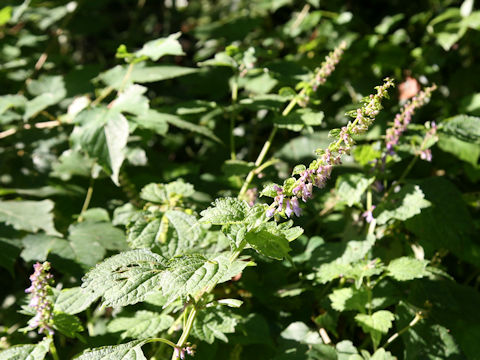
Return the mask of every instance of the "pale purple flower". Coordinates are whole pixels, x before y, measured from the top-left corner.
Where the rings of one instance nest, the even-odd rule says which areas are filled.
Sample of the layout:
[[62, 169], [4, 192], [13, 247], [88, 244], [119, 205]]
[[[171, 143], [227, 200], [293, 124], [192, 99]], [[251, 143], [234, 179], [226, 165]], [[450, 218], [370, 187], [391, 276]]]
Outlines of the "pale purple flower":
[[29, 327], [32, 329], [38, 328], [38, 333], [43, 333], [46, 331], [52, 336], [54, 332], [51, 326], [52, 319], [53, 305], [49, 296], [50, 290], [51, 290], [50, 283], [53, 276], [48, 272], [50, 269], [50, 264], [48, 261], [41, 264], [37, 262], [34, 266], [34, 273], [29, 278], [31, 281], [31, 286], [24, 291], [32, 296], [28, 305], [36, 311], [36, 315], [29, 321]]
[[366, 222], [369, 223], [371, 223], [374, 219], [373, 215], [373, 211], [376, 207], [374, 204], [373, 206], [362, 214], [362, 217], [364, 217]]

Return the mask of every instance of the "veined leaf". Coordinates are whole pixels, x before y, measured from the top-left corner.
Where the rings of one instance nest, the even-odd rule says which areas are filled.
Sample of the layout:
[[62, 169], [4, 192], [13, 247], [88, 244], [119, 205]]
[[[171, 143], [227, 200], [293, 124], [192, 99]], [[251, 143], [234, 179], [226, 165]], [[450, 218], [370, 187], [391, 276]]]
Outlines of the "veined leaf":
[[62, 289], [60, 293], [56, 299], [54, 306], [54, 310], [62, 312], [73, 315], [81, 312], [88, 308], [88, 307], [94, 300], [92, 301], [90, 294], [80, 287], [74, 287], [72, 288]]
[[430, 201], [425, 200], [423, 192], [418, 185], [407, 184], [397, 193], [392, 194], [374, 210], [373, 214], [376, 219], [378, 224], [384, 224], [393, 219], [404, 221], [420, 213], [424, 209], [431, 205]]
[[268, 222], [252, 230], [247, 232], [245, 238], [248, 244], [258, 252], [266, 256], [277, 259], [283, 259], [288, 253], [290, 251], [289, 242], [286, 236], [275, 222]]
[[367, 178], [362, 174], [345, 174], [347, 175], [342, 175], [338, 178], [336, 186], [338, 195], [342, 201], [346, 203], [350, 207], [356, 204], [360, 203], [362, 196], [365, 192], [367, 190], [368, 186], [372, 184], [375, 178]]
[[387, 270], [390, 276], [397, 280], [401, 281], [405, 281], [410, 280], [417, 278], [421, 278], [427, 275], [426, 267], [428, 262], [424, 260], [419, 260], [414, 258], [408, 257], [401, 257], [395, 259], [391, 261], [387, 267]]
[[372, 335], [372, 339], [377, 346], [381, 339], [382, 334], [386, 334], [391, 327], [392, 327], [392, 323], [395, 318], [393, 314], [389, 311], [385, 310], [381, 310], [376, 312], [371, 315], [363, 314], [358, 314], [354, 317], [358, 324], [362, 327], [363, 331]]
[[447, 119], [441, 123], [441, 132], [455, 137], [463, 141], [476, 144], [480, 144], [480, 117], [469, 116], [465, 115], [458, 115], [451, 118]]
[[49, 347], [52, 340], [51, 338], [45, 337], [41, 342], [37, 344], [27, 345], [19, 345], [13, 346], [6, 350], [0, 352], [0, 360], [43, 360], [49, 350]]
[[140, 196], [144, 200], [160, 204], [167, 203], [172, 201], [176, 201], [185, 197], [189, 197], [194, 194], [194, 190], [193, 185], [185, 182], [181, 179], [180, 179], [167, 184], [157, 184], [151, 183], [142, 188]]
[[71, 136], [72, 142], [79, 148], [83, 150], [92, 158], [96, 159], [102, 167], [111, 177], [113, 182], [119, 186], [118, 177], [120, 168], [125, 158], [125, 150], [129, 133], [128, 121], [122, 114], [116, 111], [103, 108], [98, 108], [84, 111], [77, 116], [77, 120], [79, 124], [74, 130]]
[[171, 316], [150, 311], [140, 310], [129, 316], [118, 316], [109, 322], [107, 328], [109, 332], [121, 332], [122, 339], [128, 338], [141, 339], [145, 339], [157, 336], [162, 331], [166, 330], [172, 325], [174, 320]]
[[44, 200], [42, 201], [0, 201], [0, 221], [12, 226], [16, 229], [32, 232], [36, 232], [39, 230], [44, 230], [48, 235], [63, 236], [55, 230], [52, 211], [54, 207], [54, 203], [50, 200]]
[[201, 222], [210, 223], [216, 225], [226, 225], [230, 224], [241, 223], [245, 218], [250, 208], [245, 201], [234, 198], [219, 198], [212, 204], [213, 206], [201, 212]]
[[54, 312], [53, 317], [53, 327], [61, 333], [67, 337], [74, 338], [78, 333], [83, 331], [83, 327], [81, 322], [76, 316], [69, 314], [61, 312]]
[[144, 249], [140, 250], [134, 250], [122, 253], [109, 258], [98, 265], [87, 273], [83, 279], [82, 287], [86, 292], [90, 294], [90, 299], [96, 299], [102, 295], [106, 306], [123, 306], [143, 301], [148, 294], [158, 289], [163, 277], [163, 272], [166, 268], [166, 262], [164, 258], [147, 250]]
[[142, 115], [146, 114], [149, 109], [149, 100], [143, 94], [147, 91], [146, 87], [136, 84], [132, 84], [119, 94], [119, 96], [110, 104], [109, 109], [120, 112], [125, 112], [136, 115]]
[[130, 342], [123, 344], [111, 346], [106, 346], [92, 349], [88, 349], [84, 351], [81, 355], [75, 358], [77, 360], [147, 360], [142, 351], [141, 347], [149, 341], [145, 340], [135, 340]]
[[231, 311], [221, 306], [217, 306], [213, 308], [211, 307], [206, 310], [200, 312], [194, 323], [192, 335], [202, 341], [212, 344], [217, 339], [228, 342], [228, 339], [225, 334], [234, 332], [238, 321]]
[[366, 305], [368, 301], [368, 297], [367, 292], [362, 290], [356, 289], [349, 287], [350, 288], [335, 289], [329, 296], [331, 303], [332, 307], [336, 310], [341, 312], [347, 310], [351, 310], [364, 311]]
[[166, 55], [173, 55], [177, 56], [184, 55], [181, 45], [178, 39], [181, 35], [179, 31], [178, 33], [172, 34], [165, 38], [161, 38], [149, 41], [143, 45], [142, 49], [134, 53], [137, 57], [141, 57], [145, 56], [149, 58], [154, 61], [158, 60], [162, 57]]

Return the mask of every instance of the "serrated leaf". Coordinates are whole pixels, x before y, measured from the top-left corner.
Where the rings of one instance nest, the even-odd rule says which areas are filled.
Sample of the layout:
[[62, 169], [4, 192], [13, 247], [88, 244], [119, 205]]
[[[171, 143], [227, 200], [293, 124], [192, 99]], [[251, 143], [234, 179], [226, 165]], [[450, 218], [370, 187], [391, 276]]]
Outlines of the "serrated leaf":
[[151, 311], [140, 310], [129, 316], [118, 316], [109, 322], [107, 328], [109, 332], [121, 332], [121, 339], [129, 338], [140, 339], [145, 339], [157, 336], [160, 332], [169, 328], [173, 323], [174, 319], [170, 315], [156, 313]]
[[373, 214], [376, 219], [378, 224], [381, 225], [387, 223], [389, 220], [394, 219], [404, 221], [414, 216], [419, 214], [422, 210], [431, 206], [430, 202], [426, 200], [422, 191], [418, 185], [407, 184], [398, 192], [392, 194], [374, 210]]
[[168, 229], [167, 225], [161, 218], [153, 219], [143, 216], [136, 220], [132, 227], [129, 228], [127, 242], [132, 249], [139, 249], [143, 248], [152, 249], [159, 244], [166, 240], [166, 233]]
[[225, 334], [234, 332], [238, 321], [236, 317], [228, 310], [220, 306], [215, 307], [211, 307], [199, 313], [192, 329], [192, 335], [202, 341], [212, 344], [217, 339], [228, 342], [228, 339]]
[[48, 235], [63, 236], [55, 230], [52, 211], [54, 207], [54, 203], [50, 200], [44, 200], [42, 201], [0, 201], [0, 221], [12, 226], [16, 229], [32, 232], [36, 232], [39, 230], [44, 230]]
[[147, 250], [143, 249], [141, 250], [133, 250], [116, 255], [107, 259], [88, 272], [83, 279], [82, 287], [90, 296], [89, 300], [102, 296], [104, 300], [104, 304], [108, 306], [123, 306], [143, 301], [148, 294], [158, 289], [163, 277], [163, 273], [166, 268], [166, 262], [164, 258]]
[[209, 259], [202, 255], [198, 254], [188, 254], [180, 257], [175, 257], [168, 262], [167, 269], [161, 279], [161, 285], [163, 294], [168, 297], [167, 305], [180, 297], [185, 297], [188, 295], [194, 296], [214, 285], [220, 281], [229, 271], [231, 264], [228, 255], [221, 254], [213, 258]]
[[273, 222], [268, 222], [247, 232], [245, 236], [247, 243], [259, 253], [272, 258], [279, 259], [283, 259], [288, 253], [290, 251], [289, 242], [286, 236], [280, 228]]
[[25, 236], [22, 240], [23, 249], [20, 255], [24, 261], [28, 262], [33, 261], [40, 261], [42, 262], [46, 260], [49, 253], [51, 251], [58, 241], [66, 241], [61, 239], [51, 236], [44, 234], [38, 234], [34, 235], [30, 234], [30, 235]]
[[88, 308], [88, 307], [92, 302], [90, 294], [80, 287], [74, 287], [72, 288], [62, 289], [55, 301], [53, 310], [73, 315], [81, 312]]
[[245, 201], [234, 198], [221, 198], [216, 200], [212, 203], [213, 207], [209, 207], [209, 208], [201, 212], [201, 217], [200, 222], [209, 223], [216, 225], [224, 225], [240, 223], [245, 219], [250, 208]]
[[158, 60], [162, 57], [166, 55], [170, 55], [179, 56], [184, 55], [181, 45], [178, 39], [181, 35], [181, 33], [172, 34], [165, 38], [161, 38], [149, 41], [143, 45], [142, 49], [134, 53], [138, 57], [147, 57], [154, 61]]
[[372, 184], [375, 178], [368, 178], [361, 174], [346, 174], [340, 176], [337, 181], [336, 187], [339, 198], [349, 206], [351, 207], [355, 204], [360, 204], [363, 195], [366, 191], [368, 187]]
[[26, 345], [19, 345], [13, 346], [6, 350], [0, 351], [0, 360], [43, 360], [48, 352], [50, 344], [53, 339], [46, 337], [38, 344]]
[[157, 184], [151, 183], [142, 188], [140, 196], [144, 200], [160, 204], [178, 200], [187, 197], [189, 197], [194, 194], [194, 189], [192, 184], [184, 182], [182, 179], [180, 179], [173, 182], [166, 184]]
[[349, 287], [351, 288], [346, 288], [338, 289], [334, 290], [329, 296], [331, 303], [332, 308], [340, 312], [350, 310], [364, 311], [368, 300], [368, 296], [366, 291], [356, 289]]
[[76, 316], [69, 314], [61, 312], [54, 312], [53, 317], [53, 327], [61, 333], [66, 336], [72, 338], [76, 337], [77, 333], [82, 332], [83, 328], [82, 324]]
[[135, 340], [130, 342], [123, 344], [111, 346], [106, 346], [98, 348], [90, 349], [85, 350], [82, 354], [74, 359], [79, 360], [147, 360], [142, 351], [140, 347], [149, 341], [145, 340]]
[[377, 346], [381, 339], [382, 334], [386, 334], [392, 326], [393, 321], [395, 318], [393, 314], [389, 311], [385, 310], [381, 310], [376, 312], [371, 315], [365, 314], [357, 314], [355, 317], [356, 322], [361, 326], [363, 331], [372, 335], [372, 339]]
[[387, 267], [387, 270], [390, 276], [399, 281], [404, 281], [411, 280], [417, 278], [421, 278], [427, 275], [426, 267], [429, 261], [408, 257], [401, 257], [391, 261]]
[[125, 158], [125, 150], [129, 133], [128, 121], [122, 114], [116, 111], [103, 108], [97, 108], [81, 112], [76, 119], [79, 124], [75, 128], [71, 135], [71, 139], [75, 146], [86, 152], [91, 158], [96, 159], [98, 163], [111, 177], [113, 182], [118, 186], [119, 184], [118, 179], [120, 168]]

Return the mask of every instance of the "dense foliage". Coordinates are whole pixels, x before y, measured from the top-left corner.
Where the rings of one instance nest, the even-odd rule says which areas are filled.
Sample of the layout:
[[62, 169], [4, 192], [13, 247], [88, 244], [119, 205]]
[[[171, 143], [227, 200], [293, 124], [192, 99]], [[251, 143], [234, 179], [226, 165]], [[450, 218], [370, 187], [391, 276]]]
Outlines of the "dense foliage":
[[5, 0], [0, 6], [0, 288], [0, 359], [185, 359], [377, 359], [480, 359], [480, 245], [478, 235], [480, 227], [480, 88], [480, 14], [472, 0], [387, 1], [203, 0], [166, 1], [126, 0], [75, 1]]

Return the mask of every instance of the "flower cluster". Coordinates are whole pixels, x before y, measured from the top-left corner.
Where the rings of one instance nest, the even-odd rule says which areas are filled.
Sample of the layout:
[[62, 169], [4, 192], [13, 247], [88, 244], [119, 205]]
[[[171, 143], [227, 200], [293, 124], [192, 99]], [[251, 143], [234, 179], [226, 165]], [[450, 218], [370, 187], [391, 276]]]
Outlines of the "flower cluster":
[[307, 83], [305, 88], [297, 95], [298, 97], [297, 101], [300, 106], [305, 107], [308, 103], [310, 99], [309, 94], [311, 91], [316, 92], [319, 86], [324, 84], [329, 76], [331, 75], [342, 56], [347, 46], [346, 42], [344, 40], [340, 45], [330, 52], [322, 63], [320, 67], [315, 70], [315, 74], [311, 80]]
[[283, 187], [275, 185], [270, 189], [265, 189], [262, 194], [274, 197], [274, 201], [267, 211], [267, 216], [271, 217], [276, 213], [280, 213], [284, 211], [286, 216], [289, 217], [294, 213], [297, 217], [301, 214], [301, 210], [298, 204], [300, 198], [305, 202], [312, 197], [313, 187], [323, 188], [330, 176], [333, 166], [341, 163], [341, 156], [350, 152], [351, 148], [354, 144], [353, 135], [364, 133], [374, 121], [376, 116], [382, 108], [381, 100], [388, 96], [387, 89], [395, 85], [391, 79], [386, 78], [383, 85], [376, 87], [377, 92], [364, 99], [364, 105], [349, 115], [355, 118], [354, 122], [350, 122], [340, 130], [330, 132], [337, 136], [338, 140], [331, 143], [326, 150], [317, 151], [318, 158], [312, 162], [308, 169], [301, 165], [296, 167], [293, 175], [299, 175], [298, 179], [294, 177], [286, 180]]
[[34, 273], [30, 276], [31, 286], [25, 290], [26, 293], [30, 293], [31, 295], [29, 306], [35, 309], [36, 314], [29, 322], [29, 327], [32, 329], [39, 328], [38, 333], [43, 333], [46, 331], [52, 336], [54, 332], [52, 326], [51, 328], [53, 306], [49, 297], [50, 287], [50, 283], [53, 277], [49, 272], [50, 268], [50, 262], [45, 262], [42, 264], [38, 263], [34, 264]]
[[331, 74], [335, 69], [336, 64], [340, 61], [341, 57], [347, 46], [346, 42], [342, 41], [339, 46], [335, 48], [332, 52], [329, 53], [324, 62], [322, 62], [321, 67], [316, 70], [315, 76], [313, 80], [312, 87], [313, 91], [317, 90], [318, 86], [323, 85], [326, 81], [326, 80]]
[[408, 125], [411, 121], [412, 116], [415, 112], [416, 109], [424, 105], [430, 99], [432, 92], [436, 89], [436, 85], [432, 85], [419, 93], [418, 95], [413, 97], [410, 101], [405, 104], [402, 109], [401, 112], [396, 115], [394, 121], [393, 126], [387, 129], [385, 140], [386, 148], [389, 155], [393, 154], [393, 147], [398, 144], [399, 139], [402, 134], [406, 131]]
[[185, 354], [187, 354], [194, 357], [196, 345], [192, 345], [194, 346], [187, 346], [182, 348], [178, 347], [175, 347], [174, 351], [174, 355], [175, 359], [179, 359], [184, 360], [185, 358]]
[[437, 126], [435, 122], [431, 122], [429, 125], [429, 128], [422, 142], [421, 148], [419, 152], [420, 158], [422, 159], [430, 162], [432, 159], [432, 155], [431, 151], [429, 147], [427, 147], [428, 143], [429, 143], [436, 138]]

